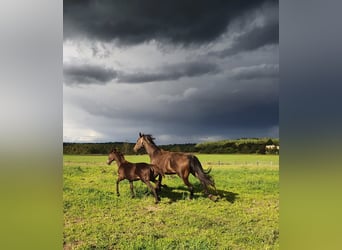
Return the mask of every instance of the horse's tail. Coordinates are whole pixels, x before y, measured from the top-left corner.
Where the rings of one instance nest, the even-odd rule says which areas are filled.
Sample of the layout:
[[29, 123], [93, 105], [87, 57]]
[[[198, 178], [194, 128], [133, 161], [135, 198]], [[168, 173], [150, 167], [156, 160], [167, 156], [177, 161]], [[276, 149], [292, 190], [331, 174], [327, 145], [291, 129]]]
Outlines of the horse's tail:
[[211, 168], [204, 170], [200, 162], [196, 156], [192, 155], [190, 157], [190, 161], [191, 173], [198, 178], [204, 187], [208, 187], [210, 186], [216, 189], [213, 177], [210, 175], [208, 174], [211, 172]]

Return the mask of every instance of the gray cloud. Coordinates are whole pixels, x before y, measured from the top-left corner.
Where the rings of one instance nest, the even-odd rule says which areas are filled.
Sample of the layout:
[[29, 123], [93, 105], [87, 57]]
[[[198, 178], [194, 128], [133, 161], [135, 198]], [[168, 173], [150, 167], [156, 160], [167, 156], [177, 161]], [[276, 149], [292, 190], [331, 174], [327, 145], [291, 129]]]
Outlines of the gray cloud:
[[253, 80], [261, 78], [274, 78], [279, 76], [279, 65], [269, 64], [260, 64], [262, 65], [257, 65], [242, 67], [235, 68], [231, 71], [232, 73], [232, 77], [239, 80]]
[[249, 31], [246, 32], [235, 38], [231, 47], [221, 50], [222, 51], [211, 52], [207, 55], [213, 56], [217, 56], [221, 58], [234, 55], [246, 51], [250, 51], [258, 49], [265, 46], [279, 43], [279, 19], [272, 19], [267, 21], [263, 26], [258, 26]]
[[78, 84], [105, 84], [111, 81], [115, 81], [119, 83], [144, 83], [149, 82], [177, 80], [183, 77], [192, 77], [201, 76], [207, 74], [214, 74], [220, 71], [218, 65], [208, 62], [201, 62], [193, 61], [191, 62], [186, 62], [175, 64], [168, 64], [153, 70], [156, 72], [146, 72], [142, 71], [136, 72], [129, 72], [119, 71], [102, 66], [85, 64], [81, 65], [73, 65], [65, 64], [63, 70], [65, 83], [69, 85]]
[[[109, 120], [105, 123], [114, 124], [116, 128], [124, 127], [130, 128], [127, 133], [123, 131], [121, 136], [134, 142], [135, 134], [131, 134], [133, 130], [161, 135], [167, 135], [171, 137], [184, 136], [184, 138], [197, 135], [206, 136], [212, 136], [223, 135], [227, 137], [262, 136], [270, 136], [269, 131], [278, 125], [278, 87], [275, 80], [260, 80], [256, 82], [242, 83], [230, 80], [230, 88], [227, 88], [226, 79], [207, 86], [205, 82], [199, 83], [198, 88], [176, 86], [178, 94], [168, 94], [169, 92], [155, 86], [144, 86], [144, 92], [140, 89], [132, 89], [130, 93], [125, 90], [125, 96], [120, 90], [109, 98], [110, 102], [105, 99], [93, 103], [90, 96], [78, 99], [78, 104], [91, 115], [97, 117], [92, 120], [99, 122], [98, 117]], [[104, 128], [100, 133], [110, 135], [114, 131], [108, 131]]]
[[249, 51], [252, 50], [259, 48], [266, 45], [273, 44], [277, 44], [279, 41], [279, 24], [278, 20], [273, 20], [273, 21], [261, 27], [257, 27], [251, 31], [237, 38], [233, 46], [234, 50], [240, 51], [245, 50]]
[[63, 67], [64, 82], [69, 85], [76, 84], [105, 84], [113, 79], [117, 76], [117, 72], [115, 70], [98, 65], [91, 65], [87, 64], [81, 65], [76, 65], [64, 64]]
[[175, 64], [165, 65], [156, 70], [156, 73], [147, 73], [143, 72], [129, 73], [121, 73], [119, 77], [119, 82], [132, 83], [139, 83], [160, 81], [177, 80], [183, 77], [192, 77], [201, 76], [207, 74], [214, 74], [220, 72], [220, 70], [217, 64], [206, 62], [198, 62], [195, 61], [191, 62], [186, 62]]
[[83, 1], [64, 1], [63, 9], [64, 19], [64, 38], [86, 37], [89, 39], [97, 39], [105, 41], [111, 41], [115, 40], [122, 44], [135, 44], [153, 40], [185, 45], [207, 43], [212, 41], [217, 38], [226, 31], [230, 23], [242, 14], [252, 10], [266, 3], [278, 4], [277, 0], [215, 1], [200, 0], [194, 1], [174, 0], [166, 1], [152, 0], [138, 1], [87, 0]]

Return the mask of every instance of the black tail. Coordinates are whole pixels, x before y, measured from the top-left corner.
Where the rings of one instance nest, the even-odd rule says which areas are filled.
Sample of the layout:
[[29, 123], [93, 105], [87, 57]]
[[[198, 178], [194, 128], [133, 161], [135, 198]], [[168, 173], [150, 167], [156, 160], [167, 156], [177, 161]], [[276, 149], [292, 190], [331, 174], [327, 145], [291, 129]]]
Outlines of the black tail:
[[196, 156], [191, 155], [190, 158], [190, 163], [191, 173], [198, 178], [204, 187], [205, 189], [210, 186], [216, 189], [214, 181], [211, 175], [208, 174], [211, 172], [211, 168], [204, 170], [200, 162]]

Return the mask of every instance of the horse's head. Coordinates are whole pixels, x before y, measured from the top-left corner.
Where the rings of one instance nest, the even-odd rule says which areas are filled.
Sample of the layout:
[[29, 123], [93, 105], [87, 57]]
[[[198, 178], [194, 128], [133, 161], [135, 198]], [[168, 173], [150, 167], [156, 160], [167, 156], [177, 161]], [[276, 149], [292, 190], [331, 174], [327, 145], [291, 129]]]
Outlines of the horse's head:
[[109, 153], [107, 163], [109, 166], [117, 157], [118, 151], [114, 148], [115, 149], [111, 149], [113, 150]]
[[144, 146], [144, 134], [139, 133], [139, 138], [138, 138], [136, 143], [133, 149], [135, 152], [136, 152]]
[[139, 138], [138, 138], [136, 143], [133, 149], [136, 152], [143, 147], [145, 147], [146, 151], [148, 151], [148, 148], [147, 150], [146, 145], [153, 146], [151, 147], [156, 147], [155, 143], [154, 142], [154, 138], [149, 134], [143, 134], [139, 133]]

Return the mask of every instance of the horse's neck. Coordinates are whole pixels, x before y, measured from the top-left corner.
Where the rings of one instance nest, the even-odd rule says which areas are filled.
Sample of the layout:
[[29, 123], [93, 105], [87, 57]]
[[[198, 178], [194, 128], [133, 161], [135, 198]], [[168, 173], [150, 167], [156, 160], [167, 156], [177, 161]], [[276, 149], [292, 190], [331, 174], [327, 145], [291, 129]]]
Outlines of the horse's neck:
[[116, 162], [119, 169], [122, 165], [122, 163], [117, 161]]
[[118, 167], [122, 166], [123, 163], [127, 161], [125, 159], [121, 159], [121, 157], [117, 157], [119, 156], [115, 157], [115, 161], [116, 161]]
[[161, 149], [155, 145], [154, 145], [150, 143], [145, 143], [147, 144], [144, 144], [146, 152], [147, 152], [151, 159], [154, 155], [155, 155], [161, 152]]

